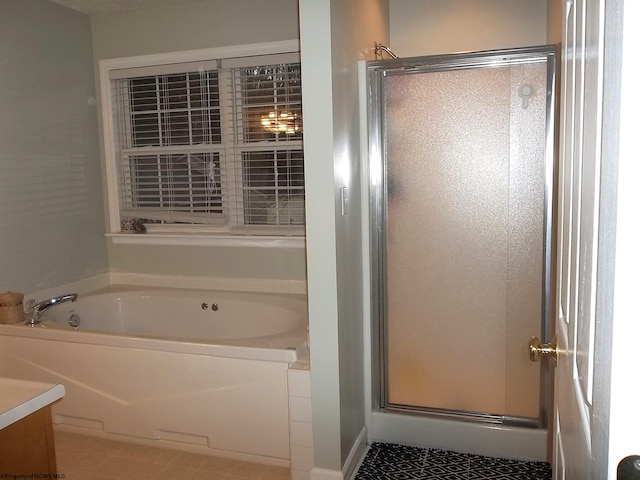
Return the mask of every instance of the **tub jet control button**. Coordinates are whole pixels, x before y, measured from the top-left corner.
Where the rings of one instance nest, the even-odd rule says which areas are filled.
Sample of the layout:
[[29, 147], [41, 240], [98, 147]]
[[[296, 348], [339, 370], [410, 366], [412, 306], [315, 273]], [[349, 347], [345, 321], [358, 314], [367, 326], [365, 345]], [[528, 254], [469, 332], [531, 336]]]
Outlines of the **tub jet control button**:
[[202, 310], [207, 310], [208, 308], [208, 304], [203, 302], [201, 305]]
[[69, 320], [69, 325], [74, 328], [76, 328], [79, 326], [80, 322], [80, 317], [76, 314], [74, 313], [70, 315]]
[[[219, 307], [218, 304], [214, 303], [212, 303], [211, 306], [211, 310], [214, 311], [218, 311]], [[209, 304], [205, 302], [204, 301], [201, 305], [202, 310], [206, 310], [209, 308]]]

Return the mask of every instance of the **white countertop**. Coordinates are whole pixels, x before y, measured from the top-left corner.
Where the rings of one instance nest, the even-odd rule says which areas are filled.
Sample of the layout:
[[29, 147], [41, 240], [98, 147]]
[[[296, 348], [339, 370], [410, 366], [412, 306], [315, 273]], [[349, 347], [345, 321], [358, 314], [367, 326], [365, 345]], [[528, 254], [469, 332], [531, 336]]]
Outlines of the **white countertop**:
[[20, 420], [34, 412], [50, 404], [63, 397], [65, 393], [64, 385], [58, 384], [52, 384], [0, 377], [0, 430]]

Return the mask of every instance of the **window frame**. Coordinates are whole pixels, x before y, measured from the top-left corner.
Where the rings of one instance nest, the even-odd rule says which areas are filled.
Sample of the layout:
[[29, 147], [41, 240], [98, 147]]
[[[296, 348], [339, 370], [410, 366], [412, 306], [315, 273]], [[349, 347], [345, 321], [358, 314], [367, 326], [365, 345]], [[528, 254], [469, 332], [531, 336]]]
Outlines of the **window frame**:
[[264, 235], [254, 233], [243, 235], [241, 231], [231, 232], [231, 227], [213, 227], [205, 225], [163, 225], [160, 229], [152, 225], [144, 235], [121, 233], [121, 211], [119, 195], [117, 148], [118, 137], [114, 117], [116, 100], [113, 95], [111, 83], [113, 77], [126, 77], [126, 69], [136, 69], [147, 68], [151, 73], [175, 64], [203, 64], [210, 65], [212, 61], [225, 61], [238, 59], [241, 63], [243, 57], [280, 54], [299, 54], [299, 40], [286, 41], [232, 46], [101, 60], [99, 66], [104, 161], [106, 178], [108, 218], [108, 223], [106, 236], [116, 243], [176, 245], [204, 245], [305, 247], [305, 235], [293, 236], [279, 233], [283, 230], [277, 226], [263, 227]]

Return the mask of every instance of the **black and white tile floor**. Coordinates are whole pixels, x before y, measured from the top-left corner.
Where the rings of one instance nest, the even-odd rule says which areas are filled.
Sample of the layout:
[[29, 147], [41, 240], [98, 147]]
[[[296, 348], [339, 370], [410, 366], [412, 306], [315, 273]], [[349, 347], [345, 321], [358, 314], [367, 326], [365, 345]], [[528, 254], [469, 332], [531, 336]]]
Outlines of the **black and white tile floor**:
[[354, 480], [429, 480], [433, 479], [450, 480], [551, 480], [551, 468], [548, 463], [540, 462], [531, 462], [494, 458], [434, 449], [428, 449], [385, 443], [373, 443], [367, 453], [356, 475]]

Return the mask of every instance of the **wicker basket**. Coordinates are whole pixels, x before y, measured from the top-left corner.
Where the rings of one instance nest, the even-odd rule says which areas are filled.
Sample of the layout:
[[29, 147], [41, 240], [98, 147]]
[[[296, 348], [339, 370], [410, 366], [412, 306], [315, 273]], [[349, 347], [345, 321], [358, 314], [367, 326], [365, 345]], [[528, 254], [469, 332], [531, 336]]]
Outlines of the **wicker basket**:
[[8, 292], [0, 294], [0, 324], [4, 324], [17, 323], [25, 320], [25, 317], [23, 305], [23, 300], [24, 296], [22, 293], [12, 292]]

